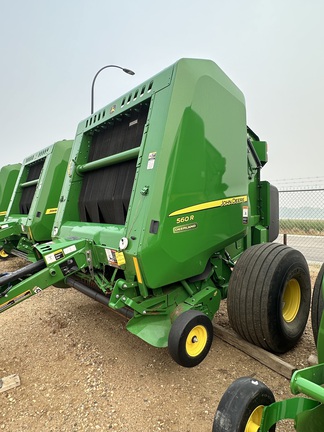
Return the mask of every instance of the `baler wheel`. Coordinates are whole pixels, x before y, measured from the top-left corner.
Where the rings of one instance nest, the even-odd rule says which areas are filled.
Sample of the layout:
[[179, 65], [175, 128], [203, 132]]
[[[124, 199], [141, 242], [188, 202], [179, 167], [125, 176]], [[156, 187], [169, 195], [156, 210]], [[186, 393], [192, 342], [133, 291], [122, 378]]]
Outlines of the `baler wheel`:
[[227, 304], [229, 319], [234, 330], [248, 341], [269, 351], [280, 353], [286, 352], [294, 346], [300, 338], [304, 330], [309, 313], [311, 290], [308, 265], [303, 255], [298, 251], [282, 244], [268, 243], [250, 247], [241, 255], [234, 268], [229, 282]]
[[312, 326], [315, 343], [317, 347], [317, 342], [320, 324], [322, 315], [324, 308], [324, 303], [322, 291], [322, 287], [324, 275], [324, 263], [319, 272], [314, 285], [313, 295], [312, 299], [311, 316]]
[[[217, 408], [214, 419], [212, 432], [257, 432], [260, 426], [264, 407], [274, 403], [275, 399], [271, 390], [266, 385], [259, 381], [248, 377], [242, 377], [233, 382], [228, 388], [222, 397]], [[274, 424], [269, 431], [274, 432], [276, 427]]]
[[171, 357], [180, 365], [186, 367], [193, 367], [197, 365], [205, 358], [209, 351], [212, 343], [213, 335], [213, 327], [210, 319], [205, 314], [195, 310], [189, 310], [178, 316], [172, 325], [168, 340], [168, 347]]

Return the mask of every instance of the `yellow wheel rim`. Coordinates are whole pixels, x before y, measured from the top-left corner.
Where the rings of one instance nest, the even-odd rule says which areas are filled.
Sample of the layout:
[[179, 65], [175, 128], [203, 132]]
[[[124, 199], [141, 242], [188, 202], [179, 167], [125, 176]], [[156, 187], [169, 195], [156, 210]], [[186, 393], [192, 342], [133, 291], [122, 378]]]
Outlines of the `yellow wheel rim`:
[[283, 293], [282, 304], [282, 313], [284, 320], [288, 323], [292, 322], [296, 317], [300, 308], [301, 300], [301, 289], [299, 284], [296, 279], [291, 279], [287, 284], [285, 288]]
[[261, 405], [256, 408], [255, 409], [250, 416], [247, 422], [244, 432], [256, 432], [258, 431], [261, 424], [262, 415], [264, 407], [265, 406]]
[[190, 332], [187, 337], [186, 342], [186, 351], [189, 356], [194, 357], [198, 356], [204, 349], [207, 343], [208, 337], [207, 331], [205, 327], [201, 325], [196, 325]]
[[7, 258], [9, 255], [2, 249], [0, 252], [0, 258]]

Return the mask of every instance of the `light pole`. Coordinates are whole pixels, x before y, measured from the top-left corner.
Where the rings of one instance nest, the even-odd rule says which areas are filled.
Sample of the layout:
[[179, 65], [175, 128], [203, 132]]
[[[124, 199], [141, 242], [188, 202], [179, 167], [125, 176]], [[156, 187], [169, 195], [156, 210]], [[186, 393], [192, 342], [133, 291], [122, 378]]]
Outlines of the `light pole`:
[[94, 85], [97, 77], [101, 71], [107, 68], [111, 68], [112, 67], [121, 69], [121, 70], [130, 75], [134, 75], [136, 73], [132, 71], [132, 70], [118, 66], [119, 65], [107, 65], [98, 70], [98, 71], [95, 75], [92, 82], [91, 93], [91, 114], [93, 114], [94, 108]]

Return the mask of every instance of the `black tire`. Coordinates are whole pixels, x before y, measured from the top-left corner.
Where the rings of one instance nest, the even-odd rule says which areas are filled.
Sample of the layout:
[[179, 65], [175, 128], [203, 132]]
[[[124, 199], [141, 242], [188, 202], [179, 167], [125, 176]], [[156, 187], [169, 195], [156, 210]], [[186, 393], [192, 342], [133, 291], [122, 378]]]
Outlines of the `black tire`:
[[312, 301], [311, 314], [311, 319], [314, 338], [315, 343], [317, 347], [317, 342], [321, 319], [324, 308], [324, 302], [322, 292], [322, 285], [324, 274], [324, 263], [319, 272], [314, 285]]
[[[263, 383], [249, 377], [242, 377], [233, 382], [228, 388], [222, 397], [217, 408], [214, 419], [212, 432], [248, 432], [257, 430], [256, 425], [260, 426], [263, 407], [270, 405], [276, 401], [271, 390]], [[274, 424], [269, 431], [274, 432], [276, 427]]]
[[195, 310], [188, 310], [177, 317], [173, 323], [169, 334], [168, 343], [169, 352], [172, 358], [180, 365], [186, 367], [193, 367], [199, 364], [205, 358], [209, 351], [212, 343], [213, 335], [213, 328], [211, 320], [205, 314]]
[[298, 251], [282, 244], [267, 243], [250, 247], [241, 255], [234, 268], [229, 283], [227, 304], [229, 320], [234, 330], [242, 337], [248, 341], [269, 351], [279, 353], [283, 353], [289, 350], [298, 342], [305, 328], [310, 308], [311, 286], [308, 265], [303, 255]]

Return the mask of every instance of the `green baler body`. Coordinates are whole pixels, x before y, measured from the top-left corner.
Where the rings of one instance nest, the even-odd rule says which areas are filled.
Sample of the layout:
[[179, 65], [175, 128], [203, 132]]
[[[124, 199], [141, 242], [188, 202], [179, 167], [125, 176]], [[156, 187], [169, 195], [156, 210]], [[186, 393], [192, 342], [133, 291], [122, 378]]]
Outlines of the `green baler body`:
[[73, 141], [68, 141], [64, 140], [56, 143], [24, 159], [15, 185], [4, 221], [0, 226], [0, 238], [5, 250], [10, 253], [17, 249], [24, 253], [30, 254], [29, 259], [33, 256], [31, 249], [32, 244], [51, 240], [51, 233], [60, 195], [62, 185], [65, 175]]
[[[126, 237], [130, 243], [124, 253], [127, 269], [133, 271], [133, 257], [137, 257], [145, 285], [153, 289], [203, 273], [211, 255], [230, 245], [235, 245], [234, 256], [242, 251], [243, 245], [239, 242], [246, 237], [249, 230], [249, 218], [242, 215], [244, 206], [257, 212], [258, 189], [249, 183], [247, 168], [247, 140], [245, 107], [243, 95], [216, 65], [209, 61], [182, 60], [80, 124], [72, 152], [74, 171], [65, 183], [62, 192], [65, 201], [60, 205], [55, 224], [57, 230], [56, 237], [75, 237], [91, 239], [106, 248], [118, 251], [121, 238]], [[82, 166], [88, 162], [93, 141], [100, 144], [106, 139], [107, 156], [111, 155], [109, 141], [125, 118], [128, 123], [127, 134], [131, 128], [141, 128], [137, 133], [138, 156], [132, 160], [135, 166], [132, 181], [117, 172], [113, 187], [104, 181], [105, 173], [116, 166], [103, 168], [86, 174], [97, 176], [89, 187], [102, 189], [99, 194], [114, 194], [107, 205], [120, 207], [125, 216], [124, 223], [114, 223], [118, 217], [111, 211], [101, 216], [104, 224], [100, 226], [100, 217], [105, 211], [105, 203], [98, 202], [93, 205], [93, 223], [82, 222], [79, 209], [83, 183]], [[123, 200], [121, 185], [127, 182], [132, 183], [129, 206]], [[147, 112], [147, 119], [136, 123], [138, 115]], [[125, 150], [114, 143], [117, 154]], [[250, 213], [250, 217], [255, 225], [255, 215]], [[261, 219], [258, 211], [257, 217], [258, 223]]]
[[2, 222], [7, 213], [8, 206], [11, 198], [14, 187], [21, 167], [20, 163], [14, 164], [5, 166], [1, 168], [0, 173], [0, 222]]
[[271, 188], [268, 183], [260, 180], [260, 169], [267, 161], [266, 144], [247, 128], [244, 98], [240, 91], [215, 63], [208, 60], [182, 59], [83, 121], [79, 124], [71, 153], [68, 172], [64, 181], [52, 233], [52, 242], [34, 247], [43, 258], [47, 267], [24, 281], [16, 284], [5, 301], [0, 299], [1, 311], [51, 285], [58, 286], [84, 284], [83, 292], [101, 292], [110, 308], [131, 311], [133, 317], [127, 324], [128, 330], [155, 346], [166, 347], [171, 324], [177, 316], [188, 309], [197, 309], [212, 318], [219, 307], [220, 299], [226, 297], [228, 282], [235, 262], [242, 252], [251, 245], [269, 240]]

